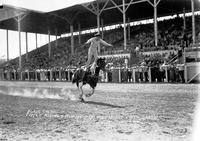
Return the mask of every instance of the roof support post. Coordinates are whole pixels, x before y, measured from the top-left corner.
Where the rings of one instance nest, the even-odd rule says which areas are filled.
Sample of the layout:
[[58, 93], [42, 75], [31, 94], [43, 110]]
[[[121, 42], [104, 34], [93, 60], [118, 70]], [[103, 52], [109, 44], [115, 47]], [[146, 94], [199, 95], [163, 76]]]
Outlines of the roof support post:
[[26, 41], [26, 60], [28, 60], [28, 36], [26, 31], [25, 35]]
[[9, 34], [7, 29], [6, 32], [6, 36], [7, 48], [7, 61], [9, 61]]
[[[17, 23], [18, 27], [19, 43], [19, 69], [21, 72], [22, 67], [22, 63], [21, 52], [21, 21], [30, 13], [27, 13], [23, 15], [20, 15], [16, 18], [15, 19]], [[20, 79], [22, 80], [22, 76], [20, 72]]]
[[132, 0], [131, 0], [128, 4], [126, 8], [126, 12], [132, 3], [134, 1]]
[[154, 0], [154, 30], [155, 42], [155, 46], [158, 46], [158, 32], [157, 19], [157, 0]]
[[[124, 10], [122, 10], [121, 10], [120, 6], [118, 6], [113, 0], [109, 0], [113, 3], [114, 7], [111, 7], [111, 9], [115, 8], [119, 8], [117, 9], [122, 13], [124, 13], [122, 12], [126, 10], [125, 9], [125, 8], [124, 9]], [[122, 7], [126, 7], [125, 6], [125, 3], [122, 4], [122, 5]], [[107, 7], [106, 9], [108, 9]]]
[[81, 24], [79, 22], [78, 26], [79, 36], [79, 45], [81, 45]]
[[[83, 8], [84, 7], [92, 13], [96, 15], [97, 15], [96, 10], [93, 4], [86, 5], [87, 4], [82, 4]], [[93, 7], [91, 9], [89, 6], [90, 5]]]
[[185, 8], [183, 8], [183, 25], [185, 31], [186, 29], [186, 25], [185, 12]]
[[104, 22], [102, 18], [101, 21], [101, 28], [102, 32], [101, 37], [104, 38]]
[[36, 50], [38, 47], [38, 42], [37, 33], [35, 33], [36, 45]]
[[125, 0], [121, 0], [123, 1], [123, 18], [124, 32], [124, 50], [128, 49], [127, 48], [127, 37], [126, 34], [127, 36], [126, 29], [126, 13], [125, 4]]
[[154, 2], [153, 4], [150, 0], [146, 1], [154, 8], [154, 30], [155, 42], [155, 46], [159, 45], [158, 44], [158, 32], [157, 19], [157, 6], [160, 2], [161, 0], [156, 1], [158, 0], [154, 0]]
[[56, 39], [55, 43], [56, 49], [58, 47], [58, 43], [57, 38], [58, 40], [57, 32], [57, 28], [55, 29]]
[[73, 56], [74, 52], [74, 41], [73, 28], [73, 24], [70, 24], [70, 28], [71, 38], [71, 53]]
[[97, 18], [97, 23], [98, 33], [100, 33], [100, 17], [99, 4], [98, 0], [96, 1], [97, 3], [97, 12], [96, 10]]
[[110, 0], [113, 4], [115, 7], [115, 8], [119, 8], [118, 9], [123, 15], [123, 19], [124, 31], [123, 29], [124, 35], [124, 50], [128, 49], [127, 48], [127, 38], [126, 23], [126, 12], [128, 8], [126, 8], [126, 5], [125, 0], [122, 0], [122, 9], [112, 0]]
[[101, 15], [97, 14], [97, 25], [98, 33], [100, 33], [100, 16]]
[[22, 80], [22, 72], [21, 74], [22, 70], [22, 64], [21, 51], [21, 21], [22, 19], [20, 17], [19, 15], [17, 20], [18, 22], [18, 28], [19, 42], [19, 76], [20, 74], [19, 79]]
[[50, 29], [48, 29], [48, 53], [50, 59], [51, 57], [51, 47], [50, 34]]
[[[19, 69], [21, 70], [22, 69], [22, 65], [21, 52], [21, 20], [19, 16], [17, 22], [18, 20], [18, 29], [19, 43]], [[21, 76], [21, 73], [20, 74]]]
[[192, 40], [194, 45], [196, 42], [196, 38], [195, 33], [196, 35], [195, 30], [195, 21], [194, 8], [194, 0], [191, 0], [191, 4], [192, 14]]
[[[107, 0], [105, 4], [101, 10], [100, 12], [101, 14], [103, 10], [107, 10], [111, 9], [116, 8], [123, 14], [123, 18], [124, 32], [124, 48], [126, 51], [127, 47], [127, 38], [126, 23], [126, 12], [132, 3], [133, 4], [134, 4], [148, 1], [152, 6], [152, 3], [148, 0], [144, 0], [133, 2], [135, 1], [131, 0], [127, 5], [125, 2], [125, 0], [122, 0], [122, 5], [118, 5], [112, 0]], [[115, 6], [107, 8], [106, 7], [107, 5], [109, 1]], [[158, 2], [155, 1], [157, 0], [153, 0], [157, 3], [154, 4], [157, 6], [160, 1], [161, 0], [158, 0]], [[122, 8], [122, 9], [120, 8], [121, 6]]]
[[[108, 7], [104, 7], [104, 9], [100, 11], [103, 11], [108, 10], [116, 8], [121, 12], [122, 12], [121, 8], [119, 7], [123, 7], [123, 4], [119, 5], [118, 5], [112, 0], [108, 0], [115, 6]], [[148, 1], [149, 3], [149, 0], [143, 0], [135, 1], [131, 0], [130, 2], [125, 4], [126, 7], [127, 5], [126, 10], [127, 11], [130, 6], [130, 5], [144, 2]]]
[[100, 14], [104, 11], [107, 5], [110, 0], [107, 0], [106, 2], [100, 11]]
[[130, 42], [130, 18], [128, 18], [128, 39]]

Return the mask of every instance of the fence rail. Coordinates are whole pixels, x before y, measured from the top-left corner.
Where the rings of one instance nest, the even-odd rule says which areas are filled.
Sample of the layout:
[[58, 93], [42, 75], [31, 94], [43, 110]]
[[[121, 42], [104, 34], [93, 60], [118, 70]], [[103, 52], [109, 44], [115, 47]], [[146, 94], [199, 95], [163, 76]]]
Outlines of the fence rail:
[[[148, 83], [155, 82], [185, 82], [184, 79], [184, 66], [174, 67], [164, 66], [162, 67], [143, 67], [131, 68], [127, 69], [121, 68], [110, 69], [105, 72], [101, 71], [99, 77], [99, 81], [102, 82], [131, 83], [150, 82]], [[60, 69], [61, 70], [52, 70], [32, 71], [24, 71], [20, 72], [14, 71], [1, 71], [0, 74], [0, 80], [17, 81], [71, 81], [73, 73], [75, 69], [64, 70]]]

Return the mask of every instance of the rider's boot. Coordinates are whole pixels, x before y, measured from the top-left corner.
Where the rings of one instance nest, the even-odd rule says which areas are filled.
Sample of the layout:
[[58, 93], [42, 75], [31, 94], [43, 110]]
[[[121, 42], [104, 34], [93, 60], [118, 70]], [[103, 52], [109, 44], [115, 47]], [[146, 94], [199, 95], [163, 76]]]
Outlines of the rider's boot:
[[87, 67], [85, 66], [80, 67], [85, 71], [87, 70]]

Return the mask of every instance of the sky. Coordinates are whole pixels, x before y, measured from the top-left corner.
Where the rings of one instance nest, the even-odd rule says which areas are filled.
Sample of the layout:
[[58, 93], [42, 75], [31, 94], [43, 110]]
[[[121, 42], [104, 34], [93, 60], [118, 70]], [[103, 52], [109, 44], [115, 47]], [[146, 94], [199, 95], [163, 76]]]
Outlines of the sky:
[[[9, 30], [8, 32], [9, 50], [9, 59], [11, 59], [15, 58], [19, 56], [19, 40], [18, 32]], [[1, 29], [0, 30], [0, 59], [7, 59], [7, 52], [6, 31]], [[32, 50], [36, 49], [36, 34], [32, 33], [28, 33], [28, 51], [32, 51]], [[37, 34], [38, 43], [38, 47], [40, 47], [48, 43], [48, 35], [41, 34]], [[23, 32], [21, 32], [21, 53], [24, 54], [26, 53], [26, 46], [25, 33]], [[50, 36], [50, 40], [53, 41], [57, 38], [54, 36]]]
[[[72, 6], [76, 4], [84, 3], [92, 1], [95, 1], [93, 0], [0, 0], [0, 4], [3, 3], [3, 5], [10, 5], [15, 7], [19, 7], [33, 10], [41, 12], [47, 12], [56, 10]], [[9, 58], [12, 59], [19, 56], [19, 49], [18, 32], [14, 31], [10, 31], [8, 32], [9, 38]], [[1, 29], [0, 30], [0, 59], [6, 59], [7, 57], [7, 48], [6, 35], [6, 31]], [[36, 42], [35, 38], [36, 38], [34, 33], [28, 33], [28, 45], [29, 51], [36, 49]], [[38, 45], [39, 47], [47, 43], [48, 43], [48, 39], [47, 35], [43, 35], [39, 34], [37, 35], [38, 41]], [[22, 32], [21, 34], [22, 50], [22, 54], [24, 54], [26, 53], [26, 49], [25, 44], [26, 44], [25, 39], [25, 33]], [[55, 36], [51, 36], [51, 41], [55, 40]]]
[[[3, 4], [8, 5], [25, 8], [43, 12], [47, 12], [64, 8], [71, 6], [75, 4], [78, 4], [93, 1], [95, 0], [2, 0]], [[10, 31], [8, 32], [9, 34], [9, 58], [12, 59], [19, 56], [19, 49], [18, 32], [14, 31]], [[6, 35], [6, 31], [1, 29], [0, 30], [0, 59], [6, 59], [7, 57], [7, 52]], [[33, 33], [28, 33], [28, 45], [29, 51], [36, 49], [36, 45], [35, 34]], [[37, 35], [38, 41], [38, 47], [48, 43], [48, 39], [47, 35], [43, 35], [39, 34]], [[22, 32], [22, 41], [21, 39], [22, 45], [22, 54], [25, 54], [26, 50], [25, 43], [25, 33]], [[55, 40], [55, 36], [51, 36], [51, 41]], [[1, 0], [0, 0], [0, 4], [1, 4]], [[89, 30], [88, 34], [90, 32]]]
[[47, 12], [56, 10], [72, 6], [76, 4], [79, 4], [93, 1], [95, 0], [3, 0], [3, 4], [10, 5], [14, 6], [19, 7], [30, 9], [43, 12]]

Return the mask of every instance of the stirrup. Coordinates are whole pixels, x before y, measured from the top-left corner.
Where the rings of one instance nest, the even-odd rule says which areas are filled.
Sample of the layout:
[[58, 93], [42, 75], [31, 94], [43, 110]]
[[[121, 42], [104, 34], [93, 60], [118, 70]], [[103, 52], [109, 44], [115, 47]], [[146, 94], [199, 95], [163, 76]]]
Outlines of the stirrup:
[[81, 66], [81, 70], [82, 68], [85, 72], [87, 69], [87, 67], [83, 66]]

